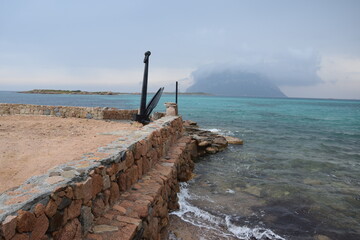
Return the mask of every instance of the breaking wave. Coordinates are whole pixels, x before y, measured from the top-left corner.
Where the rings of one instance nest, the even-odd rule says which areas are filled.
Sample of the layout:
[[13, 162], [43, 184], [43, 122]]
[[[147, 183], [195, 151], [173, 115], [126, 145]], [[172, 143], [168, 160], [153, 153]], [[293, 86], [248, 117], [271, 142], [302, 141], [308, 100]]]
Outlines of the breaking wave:
[[176, 215], [184, 221], [198, 227], [208, 229], [217, 232], [221, 236], [226, 237], [231, 236], [235, 237], [239, 239], [248, 240], [252, 239], [263, 240], [267, 239], [276, 240], [284, 240], [286, 239], [276, 234], [272, 230], [261, 227], [252, 228], [245, 226], [239, 226], [231, 221], [231, 216], [226, 215], [220, 216], [216, 216], [191, 204], [189, 200], [198, 198], [190, 194], [187, 187], [189, 185], [186, 183], [180, 183], [180, 193], [178, 194], [180, 209], [171, 213], [172, 215]]

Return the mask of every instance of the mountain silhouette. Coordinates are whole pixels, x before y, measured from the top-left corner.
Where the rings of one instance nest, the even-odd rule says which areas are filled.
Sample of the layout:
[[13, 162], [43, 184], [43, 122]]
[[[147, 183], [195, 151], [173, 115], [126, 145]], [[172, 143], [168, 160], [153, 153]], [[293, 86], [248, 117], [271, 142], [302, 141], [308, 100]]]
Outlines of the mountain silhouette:
[[259, 97], [287, 97], [278, 87], [265, 77], [259, 74], [240, 71], [228, 70], [221, 71], [208, 73], [194, 73], [193, 76], [195, 83], [187, 89], [187, 92], [204, 92], [224, 96], [236, 96]]

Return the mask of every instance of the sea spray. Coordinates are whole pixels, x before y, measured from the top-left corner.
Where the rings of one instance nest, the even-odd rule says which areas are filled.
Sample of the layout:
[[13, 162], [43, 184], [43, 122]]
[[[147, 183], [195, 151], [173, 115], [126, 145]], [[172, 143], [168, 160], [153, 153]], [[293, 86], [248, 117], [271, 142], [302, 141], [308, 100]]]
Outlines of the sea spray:
[[223, 214], [220, 216], [216, 216], [190, 203], [191, 199], [198, 199], [199, 197], [194, 194], [189, 194], [188, 183], [180, 183], [180, 191], [178, 195], [179, 201], [180, 209], [171, 213], [172, 215], [176, 215], [184, 221], [198, 227], [207, 229], [212, 230], [216, 232], [223, 237], [232, 236], [240, 239], [249, 240], [254, 238], [260, 240], [264, 239], [279, 240], [284, 240], [286, 239], [276, 234], [272, 230], [261, 227], [252, 228], [245, 226], [238, 226], [231, 221], [231, 216]]

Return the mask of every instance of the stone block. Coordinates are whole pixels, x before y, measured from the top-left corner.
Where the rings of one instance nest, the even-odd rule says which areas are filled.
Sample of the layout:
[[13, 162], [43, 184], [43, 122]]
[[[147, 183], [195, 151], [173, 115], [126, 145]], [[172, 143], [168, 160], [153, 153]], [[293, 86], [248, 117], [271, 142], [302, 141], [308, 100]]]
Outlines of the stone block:
[[15, 216], [7, 216], [3, 222], [2, 223], [2, 227], [1, 225], [3, 237], [7, 240], [11, 239], [15, 234], [16, 232], [17, 217]]
[[105, 209], [105, 206], [102, 196], [98, 196], [93, 202], [92, 208], [92, 212], [93, 214], [96, 218], [101, 216], [103, 213]]
[[87, 233], [91, 228], [93, 224], [94, 217], [91, 211], [91, 208], [89, 207], [83, 206], [81, 209], [81, 211], [80, 220], [83, 232], [83, 233]]
[[153, 217], [149, 218], [146, 225], [147, 225], [144, 229], [143, 238], [146, 239], [159, 239], [159, 230], [158, 232], [159, 219], [156, 217]]
[[95, 168], [95, 173], [99, 174], [103, 176], [106, 174], [106, 170], [104, 166], [99, 166], [96, 170]]
[[138, 217], [142, 219], [147, 217], [149, 214], [149, 208], [150, 202], [148, 201], [136, 201], [136, 203], [133, 209], [136, 213], [137, 213]]
[[119, 212], [120, 215], [126, 215], [126, 209], [123, 207], [119, 205], [114, 205], [113, 208], [114, 209]]
[[61, 197], [61, 202], [59, 204], [57, 209], [60, 210], [62, 210], [69, 206], [71, 204], [72, 200], [66, 197], [62, 198]]
[[119, 190], [121, 191], [125, 191], [127, 190], [126, 186], [127, 188], [126, 181], [126, 174], [122, 172], [122, 173], [119, 174], [118, 179]]
[[98, 174], [94, 174], [92, 177], [93, 181], [92, 182], [92, 198], [95, 198], [98, 193], [101, 192], [101, 191], [103, 187], [103, 178], [102, 176]]
[[161, 218], [159, 222], [159, 225], [160, 231], [169, 224], [169, 217], [163, 217], [165, 218]]
[[35, 205], [34, 211], [35, 217], [38, 217], [45, 213], [45, 206], [43, 204], [39, 203]]
[[80, 199], [76, 200], [73, 200], [70, 205], [65, 211], [66, 211], [66, 214], [68, 219], [72, 219], [78, 217], [80, 215], [80, 211], [82, 204], [82, 200], [78, 200]]
[[116, 174], [117, 172], [117, 164], [112, 164], [111, 166], [106, 169], [106, 174], [110, 176], [110, 177]]
[[148, 144], [146, 140], [142, 140], [138, 142], [137, 141], [134, 153], [134, 158], [136, 159], [140, 159], [141, 156], [145, 156], [148, 150]]
[[48, 232], [54, 232], [60, 229], [64, 222], [64, 213], [59, 211], [57, 211], [53, 216], [49, 218], [49, 225]]
[[73, 194], [73, 189], [71, 187], [67, 187], [65, 191], [65, 196], [70, 199], [72, 199], [74, 195]]
[[34, 229], [31, 234], [30, 237], [31, 240], [36, 240], [41, 239], [44, 237], [49, 226], [49, 222], [48, 219], [45, 214], [43, 214], [36, 218], [35, 222]]
[[168, 210], [167, 203], [160, 197], [158, 202], [156, 204], [153, 209], [154, 211], [153, 215], [157, 217], [164, 218], [162, 217], [167, 217], [168, 215]]
[[105, 190], [109, 188], [110, 188], [111, 184], [110, 185], [110, 181], [111, 183], [109, 175], [104, 175], [103, 178], [103, 190]]
[[154, 163], [155, 162], [159, 159], [158, 158], [156, 149], [152, 148], [147, 152], [147, 155], [146, 153], [147, 158], [151, 159]]
[[141, 157], [140, 159], [135, 162], [135, 163], [138, 168], [138, 175], [139, 179], [142, 177], [143, 173], [143, 160]]
[[57, 206], [54, 200], [50, 199], [47, 205], [46, 204], [45, 213], [48, 217], [50, 217], [54, 216], [55, 212], [56, 214]]
[[18, 234], [14, 234], [16, 235], [10, 240], [29, 240], [29, 235], [27, 234], [21, 233], [23, 234], [16, 233]]
[[84, 202], [85, 203], [89, 201], [92, 197], [92, 178], [89, 177], [88, 179], [83, 182], [79, 183], [75, 183], [74, 188], [74, 198], [77, 199], [82, 199]]
[[134, 163], [134, 156], [132, 151], [127, 151], [126, 153], [125, 164], [127, 168], [130, 168]]
[[119, 198], [120, 197], [120, 193], [118, 184], [114, 182], [111, 182], [110, 193], [110, 197], [109, 201], [110, 205], [114, 204]]
[[139, 176], [138, 175], [138, 167], [135, 165], [134, 164], [131, 168], [126, 171], [127, 179], [126, 177], [127, 187], [128, 190], [131, 186], [132, 185], [136, 182], [137, 182]]
[[82, 239], [82, 228], [80, 223], [78, 219], [76, 218], [74, 219], [65, 225], [65, 227], [55, 234], [54, 235], [54, 240], [78, 240]]
[[18, 213], [17, 222], [17, 226], [16, 228], [19, 233], [27, 232], [31, 232], [34, 228], [35, 222], [35, 215], [32, 213], [27, 211], [19, 210]]
[[104, 203], [106, 206], [109, 205], [110, 193], [110, 189], [109, 191], [108, 189], [104, 191]]
[[135, 218], [124, 216], [117, 216], [116, 219], [117, 221], [126, 223], [135, 225], [138, 227], [136, 228], [141, 228], [141, 223], [142, 223], [141, 219]]
[[143, 171], [143, 175], [147, 173], [150, 169], [151, 167], [151, 163], [150, 159], [145, 157], [144, 159], [143, 157], [143, 165], [142, 163]]
[[98, 233], [111, 232], [118, 231], [119, 229], [118, 227], [109, 225], [101, 224], [103, 225], [97, 225], [93, 227], [93, 231], [96, 235]]

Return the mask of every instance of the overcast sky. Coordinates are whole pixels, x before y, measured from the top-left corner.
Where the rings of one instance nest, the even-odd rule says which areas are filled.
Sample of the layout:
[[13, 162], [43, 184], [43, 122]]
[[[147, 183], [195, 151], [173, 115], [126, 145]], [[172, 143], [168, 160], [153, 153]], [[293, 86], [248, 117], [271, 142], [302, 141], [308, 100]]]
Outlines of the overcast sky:
[[199, 70], [217, 68], [233, 68], [262, 73], [270, 77], [284, 93], [291, 97], [352, 98], [360, 99], [360, 0], [354, 0], [292, 0], [242, 0], [166, 1], [133, 1], [53, 0], [0, 0], [0, 90], [27, 90], [37, 88], [96, 90], [106, 90], [126, 92], [141, 91], [144, 52], [149, 50], [153, 53], [150, 58], [149, 89], [154, 90], [161, 86], [165, 86], [167, 91], [174, 90], [176, 80], [180, 82], [180, 88], [183, 92], [194, 81], [192, 73]]

